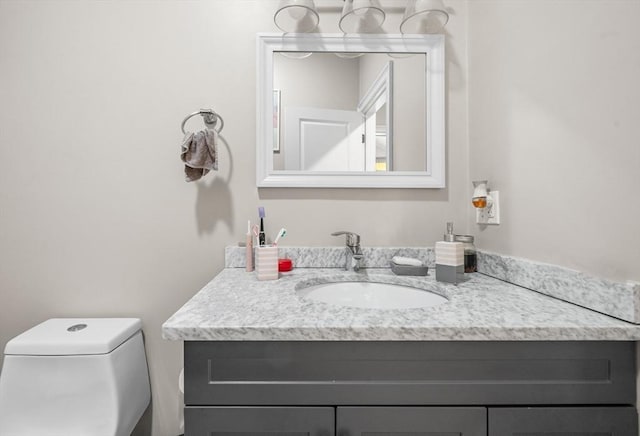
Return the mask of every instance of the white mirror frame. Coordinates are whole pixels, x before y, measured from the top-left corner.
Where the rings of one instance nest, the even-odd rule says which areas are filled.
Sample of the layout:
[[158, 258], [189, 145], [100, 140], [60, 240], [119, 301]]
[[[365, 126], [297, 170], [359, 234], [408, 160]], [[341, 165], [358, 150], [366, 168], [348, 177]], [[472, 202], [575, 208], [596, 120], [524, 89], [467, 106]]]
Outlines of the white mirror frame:
[[[445, 55], [443, 35], [385, 35], [301, 34], [257, 34], [257, 136], [256, 147], [257, 155], [256, 174], [258, 187], [393, 188], [445, 188]], [[426, 55], [425, 87], [426, 93], [426, 171], [372, 172], [314, 172], [273, 170], [273, 54], [280, 51], [301, 52], [357, 52], [380, 53], [417, 53]]]

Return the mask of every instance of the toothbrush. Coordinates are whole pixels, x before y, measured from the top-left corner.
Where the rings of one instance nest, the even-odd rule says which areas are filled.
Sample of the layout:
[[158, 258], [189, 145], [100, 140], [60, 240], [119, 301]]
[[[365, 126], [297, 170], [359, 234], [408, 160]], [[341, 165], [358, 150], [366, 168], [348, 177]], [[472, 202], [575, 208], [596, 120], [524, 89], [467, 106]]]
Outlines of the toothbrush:
[[273, 245], [277, 245], [278, 242], [280, 238], [286, 236], [287, 231], [285, 228], [281, 228], [276, 237], [273, 243]]
[[260, 221], [260, 229], [258, 237], [259, 241], [259, 246], [265, 246], [265, 241], [264, 222], [265, 214], [264, 207], [259, 207], [258, 209]]

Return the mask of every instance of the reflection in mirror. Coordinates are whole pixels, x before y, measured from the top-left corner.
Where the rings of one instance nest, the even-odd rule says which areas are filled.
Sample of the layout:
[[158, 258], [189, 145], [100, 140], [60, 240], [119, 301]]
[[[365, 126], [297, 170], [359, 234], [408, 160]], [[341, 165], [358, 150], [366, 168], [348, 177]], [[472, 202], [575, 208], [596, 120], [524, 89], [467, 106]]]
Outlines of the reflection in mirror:
[[[273, 66], [274, 88], [280, 92], [281, 100], [279, 120], [273, 127], [279, 131], [278, 143], [282, 144], [273, 157], [273, 170], [332, 171], [389, 171], [393, 169], [393, 115], [397, 104], [394, 100], [394, 94], [404, 99], [403, 108], [411, 113], [409, 104], [411, 95], [424, 96], [424, 90], [408, 89], [416, 87], [401, 85], [413, 83], [409, 78], [411, 73], [420, 78], [424, 73], [424, 55], [417, 55], [418, 62], [411, 62], [411, 58], [405, 59], [400, 67], [385, 54], [364, 54], [358, 57], [345, 58], [336, 56], [332, 53], [316, 53], [304, 59], [293, 59], [274, 52]], [[407, 124], [406, 134], [424, 138], [423, 123]], [[418, 155], [406, 160], [410, 162], [424, 161], [424, 149], [420, 147]], [[417, 118], [424, 119], [424, 100], [418, 103]], [[394, 81], [394, 70], [404, 73], [399, 76], [399, 83]], [[414, 63], [415, 70], [406, 67]], [[397, 92], [398, 87], [407, 92]], [[424, 165], [416, 170], [425, 170]], [[409, 120], [407, 116], [401, 122]]]
[[[259, 35], [258, 145], [257, 186], [402, 187], [444, 187], [444, 58], [443, 39], [440, 35], [420, 36], [380, 35], [355, 36], [331, 35]], [[294, 53], [307, 53], [305, 58], [296, 57]]]

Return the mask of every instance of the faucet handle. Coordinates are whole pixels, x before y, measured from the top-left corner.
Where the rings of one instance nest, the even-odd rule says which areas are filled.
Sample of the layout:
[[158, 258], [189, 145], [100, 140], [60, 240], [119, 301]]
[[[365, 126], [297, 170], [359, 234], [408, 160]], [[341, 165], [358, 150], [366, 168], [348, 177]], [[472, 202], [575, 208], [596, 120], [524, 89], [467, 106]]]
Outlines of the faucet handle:
[[337, 231], [330, 234], [334, 236], [346, 235], [346, 245], [349, 246], [358, 246], [360, 243], [360, 236], [357, 234], [352, 232], [344, 231]]

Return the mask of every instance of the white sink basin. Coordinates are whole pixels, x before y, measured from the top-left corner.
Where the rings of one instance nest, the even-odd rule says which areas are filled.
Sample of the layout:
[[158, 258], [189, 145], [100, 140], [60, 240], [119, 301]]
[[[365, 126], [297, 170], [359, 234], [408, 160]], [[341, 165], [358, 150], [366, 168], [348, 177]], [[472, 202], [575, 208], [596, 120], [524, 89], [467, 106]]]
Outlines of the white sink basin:
[[373, 282], [333, 282], [317, 284], [298, 290], [299, 295], [304, 299], [341, 306], [376, 309], [404, 309], [432, 307], [448, 302], [447, 298], [429, 291], [406, 286]]

